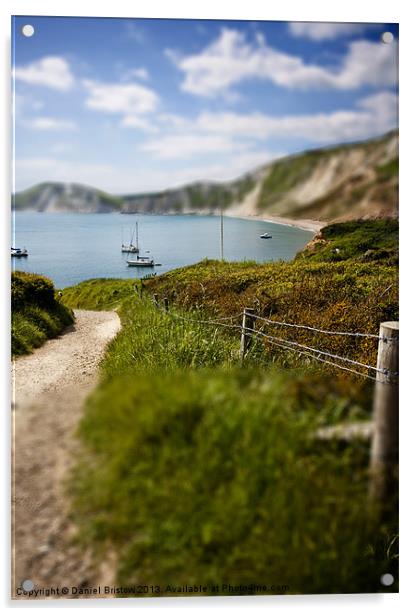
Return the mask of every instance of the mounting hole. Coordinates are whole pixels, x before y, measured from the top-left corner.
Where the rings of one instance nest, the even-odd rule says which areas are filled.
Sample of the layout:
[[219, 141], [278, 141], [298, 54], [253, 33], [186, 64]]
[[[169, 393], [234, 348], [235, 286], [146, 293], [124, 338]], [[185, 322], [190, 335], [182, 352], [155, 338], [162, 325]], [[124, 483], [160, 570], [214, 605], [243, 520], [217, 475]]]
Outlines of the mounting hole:
[[28, 592], [34, 589], [35, 586], [32, 580], [27, 579], [22, 582], [22, 586], [23, 590]]
[[383, 43], [387, 44], [391, 44], [393, 42], [394, 38], [393, 34], [391, 32], [387, 31], [381, 35], [381, 39]]
[[35, 31], [33, 26], [31, 24], [27, 24], [22, 27], [22, 34], [26, 37], [31, 37], [33, 36]]
[[386, 586], [390, 586], [392, 585], [394, 581], [394, 577], [392, 574], [388, 573], [384, 574], [383, 574], [380, 579], [382, 585]]

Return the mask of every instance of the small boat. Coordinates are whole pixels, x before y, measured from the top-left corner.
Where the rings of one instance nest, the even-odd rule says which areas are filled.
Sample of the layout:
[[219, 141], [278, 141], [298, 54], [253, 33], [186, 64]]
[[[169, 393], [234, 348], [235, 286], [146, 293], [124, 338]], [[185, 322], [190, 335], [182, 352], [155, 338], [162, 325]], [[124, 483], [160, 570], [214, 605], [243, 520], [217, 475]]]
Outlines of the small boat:
[[138, 253], [138, 251], [137, 247], [132, 244], [128, 245], [122, 244], [121, 252], [126, 253]]
[[272, 238], [272, 235], [270, 233], [266, 232], [261, 235], [260, 236], [261, 239], [268, 239]]
[[122, 243], [121, 250], [122, 253], [139, 253], [138, 240], [138, 224], [136, 221], [136, 244], [133, 243], [133, 233], [132, 236], [131, 241], [129, 245]]
[[11, 247], [11, 257], [26, 257], [28, 256], [28, 252], [26, 248], [21, 249], [19, 248], [15, 248]]
[[148, 256], [140, 256], [139, 253], [136, 257], [136, 258], [129, 259], [128, 258], [126, 262], [128, 266], [145, 267], [154, 267], [154, 260], [152, 257]]

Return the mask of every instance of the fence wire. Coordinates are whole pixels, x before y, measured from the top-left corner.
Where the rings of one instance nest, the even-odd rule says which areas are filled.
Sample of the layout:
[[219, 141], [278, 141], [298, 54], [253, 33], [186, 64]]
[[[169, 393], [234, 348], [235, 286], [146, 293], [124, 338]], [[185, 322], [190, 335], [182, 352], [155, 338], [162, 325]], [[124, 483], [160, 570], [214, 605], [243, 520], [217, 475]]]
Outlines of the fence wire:
[[301, 325], [290, 323], [282, 322], [270, 319], [256, 315], [252, 315], [256, 320], [260, 320], [269, 324], [274, 325], [289, 327], [311, 331], [325, 334], [342, 336], [363, 337], [373, 338], [378, 340], [383, 339], [379, 335], [367, 333], [355, 332], [347, 332], [326, 330], [317, 328], [311, 326]]
[[[238, 324], [227, 323], [223, 321], [231, 321], [242, 317], [245, 313], [241, 312], [228, 317], [219, 317], [215, 319], [198, 319], [181, 315], [168, 311], [167, 313], [170, 317], [184, 321], [203, 324], [218, 326], [240, 331], [256, 338], [260, 337], [267, 340], [273, 346], [279, 347], [284, 350], [291, 351], [337, 368], [377, 382], [377, 376], [373, 376], [348, 367], [331, 360], [335, 360], [343, 362], [375, 372], [379, 374], [394, 376], [399, 374], [382, 369], [345, 357], [279, 337], [267, 334], [260, 330]], [[312, 331], [319, 333], [332, 335], [364, 337], [382, 340], [386, 339], [374, 334], [355, 332], [347, 332], [333, 331], [302, 325], [271, 320], [254, 314], [248, 315], [252, 318], [271, 325], [277, 325]]]
[[335, 359], [349, 363], [371, 370], [384, 374], [387, 372], [377, 368], [373, 366], [369, 365], [344, 357], [325, 351], [311, 347], [292, 341], [268, 335], [261, 331], [250, 328], [245, 326], [243, 329], [245, 330], [261, 336], [271, 341], [275, 341], [289, 345], [294, 346], [301, 349], [305, 349], [309, 351]]

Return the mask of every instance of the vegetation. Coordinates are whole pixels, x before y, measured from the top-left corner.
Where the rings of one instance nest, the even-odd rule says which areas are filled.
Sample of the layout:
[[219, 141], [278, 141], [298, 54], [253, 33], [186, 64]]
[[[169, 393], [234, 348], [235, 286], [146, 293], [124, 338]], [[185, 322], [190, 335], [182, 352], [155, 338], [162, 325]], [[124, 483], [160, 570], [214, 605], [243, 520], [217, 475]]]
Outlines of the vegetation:
[[[149, 375], [144, 378], [121, 377], [105, 381], [90, 400], [79, 431], [87, 450], [72, 481], [71, 490], [75, 494], [74, 516], [83, 531], [80, 540], [99, 549], [111, 546], [118, 555], [118, 583], [124, 586], [140, 581], [160, 588], [160, 594], [166, 594], [167, 583], [181, 584], [266, 584], [269, 592], [272, 584], [287, 585], [283, 593], [370, 592], [380, 590], [379, 577], [386, 571], [396, 571], [396, 563], [387, 550], [395, 535], [389, 525], [376, 530], [367, 522], [366, 507], [368, 451], [359, 442], [341, 451], [335, 446], [312, 443], [311, 434], [322, 415], [332, 415], [338, 405], [348, 402], [325, 393], [319, 402], [308, 400], [311, 385], [291, 375], [235, 368]], [[218, 594], [233, 594], [220, 588]]]
[[377, 171], [379, 179], [384, 180], [390, 179], [390, 178], [398, 176], [399, 166], [398, 157], [394, 158], [394, 159], [383, 165], [378, 166]]
[[56, 336], [67, 326], [73, 322], [73, 315], [71, 310], [55, 297], [55, 290], [52, 282], [44, 276], [16, 271], [12, 273], [11, 285], [12, 317], [11, 331], [12, 335], [12, 355], [20, 355], [31, 352], [35, 348], [40, 346], [47, 339]]
[[[189, 310], [200, 310], [223, 317], [241, 313], [244, 307], [253, 307], [259, 315], [275, 321], [309, 325], [320, 329], [378, 334], [379, 322], [398, 319], [398, 278], [395, 264], [397, 260], [397, 222], [391, 219], [337, 224], [324, 228], [321, 233], [322, 239], [305, 248], [294, 261], [264, 264], [252, 263], [230, 263], [206, 260], [198, 264], [170, 272], [145, 282], [146, 287], [150, 293], [156, 293]], [[319, 333], [278, 326], [261, 325], [266, 333], [375, 365], [377, 346], [373, 339], [319, 335]], [[266, 344], [266, 349], [272, 357], [287, 366], [299, 363], [296, 353], [288, 353]]]
[[[367, 592], [397, 590], [397, 585], [380, 588], [380, 576], [388, 570], [397, 577], [395, 504], [383, 525], [376, 525], [368, 514], [367, 495], [368, 444], [362, 442], [345, 445], [318, 442], [312, 437], [319, 426], [368, 418], [371, 410], [372, 383], [261, 342], [253, 345], [242, 369], [239, 365], [239, 338], [235, 329], [201, 322], [239, 314], [244, 306], [256, 306], [257, 312], [274, 320], [312, 325], [325, 329], [377, 333], [379, 321], [397, 319], [396, 267], [376, 254], [370, 263], [359, 259], [369, 250], [393, 250], [394, 228], [376, 221], [373, 226], [335, 225], [323, 230], [321, 248], [314, 253], [307, 249], [293, 262], [263, 264], [208, 261], [143, 281], [143, 289], [131, 280], [95, 280], [64, 290], [64, 301], [74, 307], [118, 309], [123, 327], [109, 346], [101, 367], [101, 383], [89, 400], [78, 432], [85, 448], [69, 485], [74, 496], [73, 515], [80, 529], [79, 540], [95, 547], [98, 556], [113, 548], [118, 556], [118, 583], [126, 585], [141, 581], [161, 588], [154, 594], [170, 594], [167, 584], [266, 584], [268, 594], [272, 583], [284, 586], [274, 593]], [[376, 351], [374, 340], [322, 335], [275, 325], [273, 334], [374, 364]], [[348, 236], [354, 247], [340, 262], [332, 262], [332, 247], [349, 246]], [[150, 299], [152, 292], [170, 299], [170, 312], [155, 308]], [[361, 245], [359, 228], [365, 237], [372, 236], [371, 244]], [[217, 594], [233, 594], [220, 588]]]
[[399, 225], [397, 219], [379, 219], [377, 220], [351, 221], [350, 222], [333, 224], [323, 228], [317, 239], [298, 256], [298, 260], [305, 259], [315, 262], [336, 262], [354, 259], [359, 262], [379, 262], [383, 264], [398, 265], [398, 239]]

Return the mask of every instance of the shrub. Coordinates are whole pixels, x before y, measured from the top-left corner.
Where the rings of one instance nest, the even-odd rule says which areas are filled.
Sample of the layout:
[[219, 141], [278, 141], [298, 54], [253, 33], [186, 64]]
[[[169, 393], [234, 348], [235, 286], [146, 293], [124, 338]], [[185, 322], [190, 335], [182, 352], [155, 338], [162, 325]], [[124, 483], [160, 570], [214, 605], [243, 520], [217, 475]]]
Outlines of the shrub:
[[11, 328], [12, 340], [12, 354], [16, 356], [30, 352], [35, 348], [40, 346], [46, 339], [57, 335], [74, 320], [72, 311], [55, 298], [55, 291], [52, 281], [40, 275], [21, 272], [12, 272], [12, 324]]

